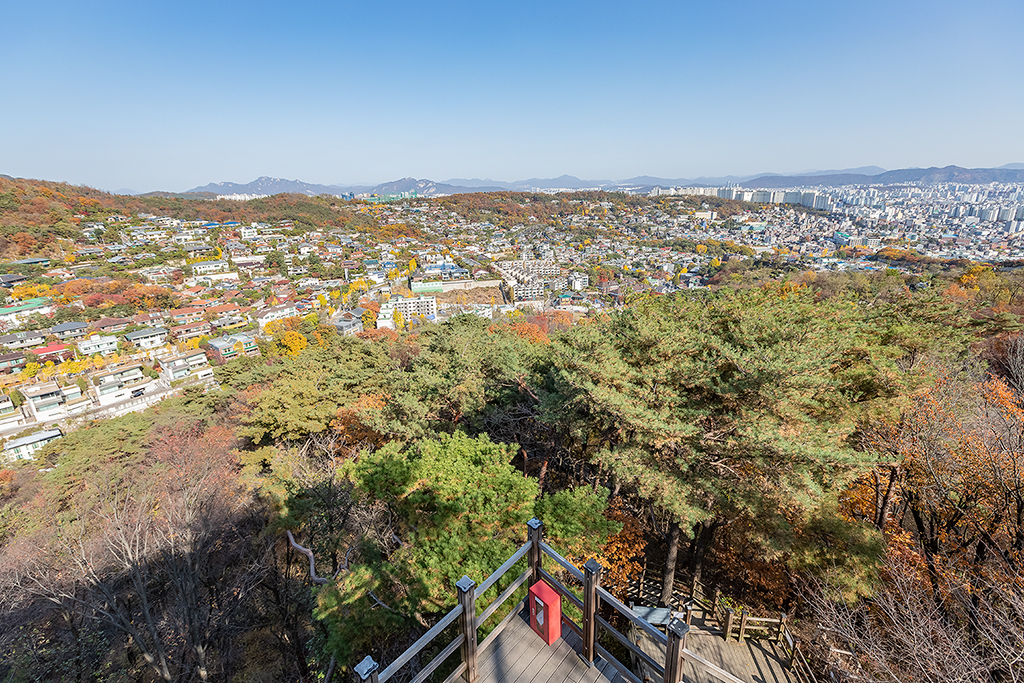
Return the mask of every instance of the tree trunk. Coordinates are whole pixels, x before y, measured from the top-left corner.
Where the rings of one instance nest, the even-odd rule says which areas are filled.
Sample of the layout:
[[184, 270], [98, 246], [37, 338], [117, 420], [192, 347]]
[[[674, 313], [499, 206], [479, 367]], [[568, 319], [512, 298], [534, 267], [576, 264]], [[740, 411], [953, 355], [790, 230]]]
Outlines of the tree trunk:
[[690, 569], [692, 574], [697, 580], [701, 580], [702, 572], [706, 555], [713, 543], [716, 530], [723, 524], [719, 519], [711, 522], [701, 522], [693, 526], [693, 540], [691, 544]]
[[663, 585], [661, 595], [659, 601], [659, 606], [665, 607], [670, 606], [672, 600], [678, 552], [680, 531], [680, 525], [678, 521], [673, 521], [670, 526], [668, 536], [668, 548], [666, 561], [663, 573]]

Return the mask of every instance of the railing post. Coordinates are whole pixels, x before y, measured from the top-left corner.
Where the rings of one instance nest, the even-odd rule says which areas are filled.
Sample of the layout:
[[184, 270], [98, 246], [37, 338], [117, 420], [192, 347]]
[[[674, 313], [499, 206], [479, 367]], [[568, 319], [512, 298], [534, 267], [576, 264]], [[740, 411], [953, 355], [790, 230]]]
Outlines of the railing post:
[[685, 622], [687, 626], [691, 626], [692, 622], [694, 607], [692, 602], [686, 603], [685, 618]]
[[745, 632], [747, 624], [748, 616], [748, 612], [745, 608], [741, 610], [741, 615], [739, 628], [738, 641], [742, 642], [745, 636]]
[[475, 683], [477, 678], [477, 636], [475, 606], [475, 582], [467, 576], [463, 576], [456, 584], [459, 603], [462, 607], [462, 613], [460, 617], [460, 623], [464, 641], [462, 647], [462, 658], [466, 665], [466, 670], [464, 676], [467, 683]]
[[692, 601], [695, 599], [697, 591], [698, 582], [698, 578], [695, 573], [691, 580], [690, 587], [689, 596], [689, 600]]
[[786, 627], [788, 618], [787, 614], [783, 612], [784, 613], [780, 613], [780, 618], [777, 635], [776, 642], [781, 642], [783, 638], [783, 634]]
[[731, 632], [734, 618], [734, 608], [726, 608], [725, 622], [723, 626], [723, 632], [724, 638], [727, 642], [731, 636]]
[[361, 662], [354, 667], [355, 672], [363, 683], [378, 683], [378, 673], [379, 665], [375, 662], [371, 656], [366, 656]]
[[679, 683], [683, 680], [682, 665], [682, 652], [685, 648], [688, 634], [690, 627], [678, 618], [673, 618], [668, 625], [668, 638], [664, 668], [664, 683]]
[[535, 517], [526, 522], [529, 529], [529, 538], [531, 545], [529, 552], [529, 563], [532, 573], [532, 578], [531, 583], [535, 583], [541, 580], [540, 572], [542, 561], [542, 555], [541, 544], [543, 536], [543, 522]]
[[711, 612], [713, 617], [717, 620], [718, 618], [718, 611], [717, 613], [718, 606], [721, 596], [721, 589], [716, 586], [713, 596], [711, 608]]
[[596, 632], [596, 614], [598, 602], [597, 589], [600, 584], [602, 565], [595, 559], [591, 558], [584, 565], [584, 593], [583, 598], [584, 606], [582, 620], [583, 641], [582, 648], [583, 657], [588, 665], [592, 665], [594, 658], [594, 647]]

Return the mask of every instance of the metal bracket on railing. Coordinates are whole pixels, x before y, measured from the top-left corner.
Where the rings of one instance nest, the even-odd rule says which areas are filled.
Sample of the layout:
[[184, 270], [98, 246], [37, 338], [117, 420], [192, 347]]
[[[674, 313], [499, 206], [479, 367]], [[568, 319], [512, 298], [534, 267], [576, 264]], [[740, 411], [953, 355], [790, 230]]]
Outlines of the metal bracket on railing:
[[371, 656], [366, 656], [361, 662], [354, 667], [355, 673], [359, 676], [360, 680], [369, 683], [378, 683], [378, 674], [379, 664], [375, 662]]

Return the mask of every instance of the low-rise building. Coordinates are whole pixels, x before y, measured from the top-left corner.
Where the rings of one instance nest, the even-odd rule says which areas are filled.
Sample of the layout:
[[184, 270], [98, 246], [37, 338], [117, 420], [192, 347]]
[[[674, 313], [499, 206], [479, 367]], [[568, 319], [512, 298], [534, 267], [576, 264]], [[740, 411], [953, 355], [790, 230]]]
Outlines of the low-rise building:
[[11, 441], [4, 446], [4, 455], [8, 461], [31, 458], [35, 452], [40, 450], [49, 443], [64, 436], [58, 428], [53, 430], [45, 430]]
[[169, 382], [193, 378], [201, 381], [212, 379], [214, 375], [213, 370], [210, 366], [205, 351], [197, 349], [177, 355], [166, 357], [160, 359], [160, 373], [162, 378]]
[[57, 363], [74, 358], [75, 354], [74, 350], [70, 345], [54, 342], [44, 346], [35, 348], [31, 350], [43, 363], [50, 361]]
[[262, 311], [257, 315], [256, 320], [261, 328], [266, 326], [266, 324], [289, 317], [293, 317], [297, 315], [297, 309], [293, 303], [287, 303], [281, 305], [268, 308]]
[[177, 341], [184, 341], [210, 334], [212, 330], [210, 323], [205, 321], [199, 321], [193, 323], [172, 327], [170, 331], [171, 336]]
[[108, 336], [97, 335], [78, 341], [79, 352], [83, 355], [90, 356], [98, 353], [105, 356], [115, 353], [118, 347], [118, 338], [112, 335]]
[[243, 333], [236, 333], [213, 339], [209, 341], [210, 346], [218, 352], [225, 361], [242, 355], [252, 357], [261, 355], [254, 336]]
[[92, 325], [93, 329], [99, 332], [108, 334], [125, 330], [134, 321], [130, 318], [112, 318], [106, 317], [95, 321]]
[[128, 333], [124, 335], [126, 341], [132, 344], [137, 348], [142, 349], [148, 349], [155, 348], [164, 344], [168, 335], [168, 330], [162, 327], [148, 328]]
[[49, 332], [54, 335], [61, 341], [74, 341], [85, 337], [88, 332], [89, 325], [84, 322], [73, 321], [71, 322], [61, 323], [52, 327]]
[[0, 336], [0, 345], [12, 350], [17, 349], [23, 349], [35, 347], [44, 344], [49, 332], [48, 328], [40, 330], [27, 330], [14, 332], [6, 335]]
[[34, 315], [48, 315], [54, 310], [54, 306], [45, 298], [38, 297], [25, 300], [16, 304], [0, 308], [0, 323], [6, 324], [8, 329], [15, 327], [26, 321]]
[[228, 270], [228, 265], [225, 261], [219, 260], [215, 260], [213, 261], [206, 261], [195, 263], [192, 265], [194, 275], [199, 276], [225, 272]]
[[5, 428], [14, 425], [21, 424], [24, 420], [24, 416], [20, 408], [15, 406], [10, 396], [6, 394], [0, 394], [0, 428]]
[[0, 374], [10, 374], [23, 368], [26, 363], [26, 359], [24, 353], [20, 352], [15, 352], [8, 354], [0, 355]]
[[186, 308], [177, 309], [170, 311], [169, 316], [170, 320], [176, 325], [182, 325], [198, 321], [203, 319], [205, 313], [204, 309], [197, 307], [184, 307]]
[[353, 336], [363, 331], [364, 327], [363, 321], [358, 318], [353, 319], [337, 319], [332, 323], [339, 333], [345, 336]]
[[93, 376], [94, 389], [97, 400], [101, 406], [105, 406], [152, 392], [156, 386], [145, 373], [141, 365], [132, 365], [97, 375]]
[[46, 382], [34, 386], [23, 388], [21, 391], [25, 399], [24, 407], [31, 418], [37, 421], [57, 420], [86, 411], [90, 407], [91, 403], [76, 383], [61, 387], [55, 382]]

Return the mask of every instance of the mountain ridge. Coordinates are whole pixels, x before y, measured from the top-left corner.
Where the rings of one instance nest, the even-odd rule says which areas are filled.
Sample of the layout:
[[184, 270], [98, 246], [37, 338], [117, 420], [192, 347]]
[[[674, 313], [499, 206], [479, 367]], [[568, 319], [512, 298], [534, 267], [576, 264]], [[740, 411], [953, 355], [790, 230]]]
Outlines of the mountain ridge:
[[[274, 194], [291, 193], [308, 195], [361, 193], [376, 194], [396, 194], [415, 191], [420, 197], [479, 192], [601, 189], [609, 191], [660, 187], [737, 185], [748, 188], [772, 188], [862, 184], [897, 184], [911, 182], [961, 182], [967, 184], [986, 184], [992, 182], [1024, 182], [1024, 163], [1011, 163], [997, 168], [967, 168], [955, 166], [885, 170], [877, 166], [868, 166], [839, 170], [814, 171], [786, 174], [766, 173], [744, 176], [703, 176], [695, 178], [666, 178], [644, 175], [616, 181], [585, 179], [566, 174], [553, 178], [532, 178], [511, 182], [474, 178], [455, 178], [444, 181], [407, 177], [373, 185], [329, 185], [262, 176], [249, 183], [219, 182], [196, 187], [179, 194], [186, 195]], [[168, 194], [162, 192], [148, 194]]]

